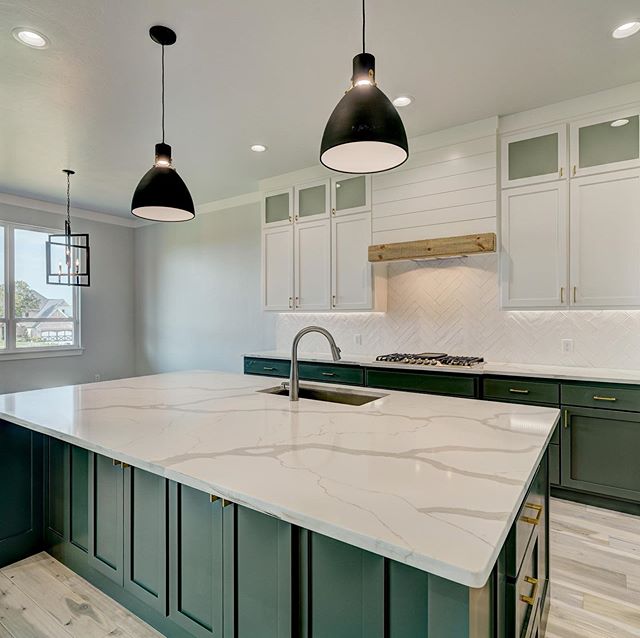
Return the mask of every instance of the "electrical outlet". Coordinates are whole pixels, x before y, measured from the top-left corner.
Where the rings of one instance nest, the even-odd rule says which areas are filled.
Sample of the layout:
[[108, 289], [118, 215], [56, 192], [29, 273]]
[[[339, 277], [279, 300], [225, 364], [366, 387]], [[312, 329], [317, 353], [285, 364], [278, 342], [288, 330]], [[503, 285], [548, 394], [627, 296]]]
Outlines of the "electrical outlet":
[[94, 382], [100, 382], [101, 378], [101, 375], [99, 374], [95, 374], [94, 380], [96, 381]]
[[355, 345], [362, 345], [362, 335], [360, 334], [355, 334], [354, 337], [354, 341]]
[[562, 339], [561, 342], [561, 348], [563, 353], [572, 353], [574, 350], [574, 343], [573, 339]]

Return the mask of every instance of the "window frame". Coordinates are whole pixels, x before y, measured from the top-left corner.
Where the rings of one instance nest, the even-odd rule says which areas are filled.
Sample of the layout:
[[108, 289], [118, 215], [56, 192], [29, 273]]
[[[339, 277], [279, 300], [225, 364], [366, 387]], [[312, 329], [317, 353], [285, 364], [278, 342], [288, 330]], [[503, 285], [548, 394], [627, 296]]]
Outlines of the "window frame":
[[[54, 357], [82, 353], [81, 326], [81, 296], [79, 287], [73, 287], [72, 298], [73, 318], [47, 318], [45, 323], [73, 323], [74, 343], [67, 345], [18, 348], [16, 343], [17, 325], [27, 323], [43, 323], [42, 319], [15, 317], [15, 230], [22, 230], [38, 232], [49, 234], [59, 234], [61, 230], [32, 225], [0, 220], [0, 225], [4, 232], [4, 282], [5, 289], [4, 308], [4, 316], [0, 318], [0, 325], [5, 325], [5, 348], [0, 348], [0, 360], [26, 358]], [[46, 272], [46, 257], [43, 243], [43, 272]]]

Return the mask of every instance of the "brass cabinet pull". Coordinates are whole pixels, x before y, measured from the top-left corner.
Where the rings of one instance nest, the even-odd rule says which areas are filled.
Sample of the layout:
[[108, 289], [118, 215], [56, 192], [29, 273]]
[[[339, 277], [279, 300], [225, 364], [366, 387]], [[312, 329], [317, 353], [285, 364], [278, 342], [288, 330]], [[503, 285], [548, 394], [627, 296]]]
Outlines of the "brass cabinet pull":
[[564, 428], [567, 429], [568, 427], [569, 419], [568, 414], [568, 410], [565, 409], [564, 412]]
[[531, 596], [520, 595], [520, 599], [521, 601], [531, 606], [534, 606], [537, 600], [537, 596], [539, 583], [538, 579], [533, 577], [528, 576], [524, 578], [525, 582], [533, 585]]
[[562, 166], [559, 170], [559, 176], [562, 177], [563, 177], [563, 168]]
[[332, 208], [332, 215], [335, 216], [336, 214], [336, 209], [334, 208]]
[[299, 215], [295, 215], [295, 221], [298, 221], [299, 219]]
[[543, 506], [537, 504], [525, 503], [523, 510], [524, 509], [529, 509], [537, 512], [536, 518], [522, 515], [521, 520], [532, 525], [539, 525], [543, 510]]
[[617, 397], [610, 397], [604, 396], [594, 395], [592, 400], [601, 401], [613, 402], [617, 401]]
[[115, 459], [113, 459], [113, 466], [118, 467], [122, 467], [122, 462]]
[[336, 303], [336, 295], [333, 295], [332, 298], [332, 305], [335, 309]]
[[325, 376], [331, 377], [335, 376], [335, 373], [329, 372], [322, 372], [322, 375]]
[[222, 504], [223, 508], [229, 507], [228, 506], [233, 504], [232, 502], [228, 500], [223, 498], [222, 500]]
[[575, 176], [577, 172], [577, 167], [574, 163], [573, 168], [573, 175]]
[[574, 286], [573, 289], [573, 302], [574, 304], [577, 303], [577, 286]]
[[290, 296], [288, 299], [289, 305], [290, 310], [293, 306], [293, 298]]
[[297, 295], [295, 298], [295, 307], [299, 307], [299, 298]]
[[210, 501], [211, 503], [215, 503], [219, 498], [218, 496], [211, 494], [210, 497]]
[[265, 371], [275, 371], [276, 369], [277, 368], [264, 366], [263, 369]]
[[131, 466], [130, 464], [123, 462], [122, 461], [121, 466], [124, 469], [130, 468]]
[[560, 292], [560, 301], [562, 305], [564, 302], [564, 287], [561, 287]]
[[292, 221], [292, 217], [290, 216], [288, 218], [290, 224]]
[[521, 394], [528, 394], [531, 392], [527, 389], [523, 389], [511, 388], [509, 390], [510, 393]]

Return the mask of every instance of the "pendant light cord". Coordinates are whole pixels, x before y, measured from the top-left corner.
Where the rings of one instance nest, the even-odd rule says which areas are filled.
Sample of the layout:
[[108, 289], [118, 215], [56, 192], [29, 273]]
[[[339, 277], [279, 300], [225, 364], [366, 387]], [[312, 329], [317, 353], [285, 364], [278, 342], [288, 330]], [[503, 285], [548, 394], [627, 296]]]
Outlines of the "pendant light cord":
[[367, 52], [366, 51], [365, 46], [365, 29], [366, 21], [365, 4], [365, 0], [362, 0], [362, 43], [363, 53]]
[[70, 215], [70, 173], [66, 171], [67, 181], [67, 217], [65, 225], [65, 232], [68, 236], [70, 233], [71, 226]]
[[161, 95], [162, 113], [162, 142], [165, 143], [165, 47], [166, 46], [162, 45], [161, 65], [162, 73], [162, 79], [161, 83], [162, 91]]

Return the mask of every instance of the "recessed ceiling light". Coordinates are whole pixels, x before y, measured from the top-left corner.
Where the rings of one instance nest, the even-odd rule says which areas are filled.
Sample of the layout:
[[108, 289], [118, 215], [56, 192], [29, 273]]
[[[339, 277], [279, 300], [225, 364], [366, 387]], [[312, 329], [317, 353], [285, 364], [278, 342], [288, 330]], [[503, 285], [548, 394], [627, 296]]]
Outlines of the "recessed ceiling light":
[[640, 30], [640, 22], [636, 21], [632, 21], [618, 26], [612, 33], [612, 37], [616, 39], [621, 39], [629, 37], [639, 32]]
[[255, 144], [250, 147], [251, 151], [258, 153], [261, 153], [267, 151], [267, 146], [260, 144]]
[[625, 118], [621, 119], [618, 119], [612, 122], [611, 123], [611, 127], [619, 127], [624, 126], [629, 123], [629, 120]]
[[13, 37], [20, 43], [30, 47], [40, 49], [48, 47], [49, 41], [44, 35], [36, 31], [22, 27], [17, 27], [12, 30]]
[[414, 100], [413, 96], [407, 95], [400, 95], [392, 101], [394, 106], [399, 107], [405, 107], [411, 104]]

